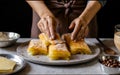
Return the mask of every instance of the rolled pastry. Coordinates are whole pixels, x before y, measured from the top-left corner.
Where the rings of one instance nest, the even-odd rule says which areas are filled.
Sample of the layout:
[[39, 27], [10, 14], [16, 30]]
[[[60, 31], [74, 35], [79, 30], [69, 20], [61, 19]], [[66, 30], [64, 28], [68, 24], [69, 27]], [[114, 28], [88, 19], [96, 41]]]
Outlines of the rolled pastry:
[[49, 48], [49, 52], [48, 57], [53, 60], [63, 59], [68, 60], [69, 60], [71, 55], [67, 48], [66, 44], [64, 43], [62, 44], [50, 45]]
[[65, 34], [63, 35], [62, 36], [62, 40], [63, 38], [66, 42], [68, 46], [71, 53], [72, 54], [91, 54], [92, 52], [89, 47], [84, 40], [84, 39], [77, 41], [76, 42], [71, 40], [71, 34]]
[[27, 51], [30, 55], [36, 55], [40, 54], [47, 55], [48, 54], [47, 47], [47, 46], [42, 43], [41, 40], [36, 39], [32, 39], [29, 44]]
[[40, 35], [39, 33], [39, 38], [42, 42], [44, 45], [49, 46], [51, 44], [58, 44], [66, 42], [61, 39], [59, 34], [57, 32], [56, 35], [56, 39], [53, 40], [49, 39], [49, 38], [45, 33], [41, 33]]

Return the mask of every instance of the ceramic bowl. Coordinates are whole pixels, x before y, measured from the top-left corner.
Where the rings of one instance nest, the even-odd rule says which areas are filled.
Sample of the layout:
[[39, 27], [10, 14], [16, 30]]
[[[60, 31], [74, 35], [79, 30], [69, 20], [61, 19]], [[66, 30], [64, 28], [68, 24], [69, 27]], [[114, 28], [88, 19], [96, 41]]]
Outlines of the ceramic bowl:
[[[17, 40], [20, 38], [20, 34], [14, 32], [0, 32], [0, 47], [6, 47], [15, 44]], [[6, 37], [4, 38], [4, 37]], [[6, 38], [6, 39], [5, 39]]]
[[[120, 56], [118, 55], [110, 56], [112, 55], [103, 55], [99, 57], [99, 60], [100, 66], [102, 70], [103, 71], [108, 74], [120, 74]], [[115, 65], [116, 64], [118, 65]]]

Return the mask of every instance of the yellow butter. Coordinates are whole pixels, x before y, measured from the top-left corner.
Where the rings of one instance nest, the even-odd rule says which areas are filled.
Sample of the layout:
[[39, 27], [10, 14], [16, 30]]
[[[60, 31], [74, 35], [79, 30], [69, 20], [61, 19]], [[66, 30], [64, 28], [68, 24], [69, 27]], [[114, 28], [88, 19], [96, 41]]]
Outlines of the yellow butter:
[[0, 57], [0, 73], [7, 72], [12, 72], [16, 64], [16, 62], [12, 60], [8, 59], [4, 57]]

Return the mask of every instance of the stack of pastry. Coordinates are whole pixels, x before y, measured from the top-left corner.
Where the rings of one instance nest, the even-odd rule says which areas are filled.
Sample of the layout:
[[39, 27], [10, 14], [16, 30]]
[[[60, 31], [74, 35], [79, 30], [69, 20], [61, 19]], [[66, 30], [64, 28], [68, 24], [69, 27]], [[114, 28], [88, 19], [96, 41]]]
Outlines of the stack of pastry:
[[28, 47], [27, 52], [31, 55], [44, 54], [44, 55], [48, 54], [48, 57], [53, 60], [62, 59], [69, 59], [71, 55], [67, 48], [67, 47], [64, 41], [62, 40], [61, 39], [59, 35], [57, 33], [56, 36], [56, 40], [50, 40], [47, 35], [46, 35], [43, 33], [42, 32], [39, 36], [39, 40], [31, 40]]
[[84, 40], [82, 40], [75, 42], [70, 39], [70, 34], [64, 34], [63, 37], [62, 35], [63, 41], [57, 33], [56, 36], [56, 40], [50, 40], [47, 35], [46, 35], [43, 33], [42, 32], [39, 36], [39, 40], [31, 40], [28, 47], [27, 52], [32, 55], [42, 54], [47, 55], [48, 55], [49, 58], [53, 60], [63, 59], [68, 60], [69, 60], [72, 54], [79, 54], [77, 53], [82, 54], [90, 54], [92, 53], [90, 49], [87, 44], [86, 44]]
[[40, 40], [42, 41], [44, 45], [48, 46], [48, 57], [53, 60], [62, 59], [69, 59], [70, 57], [71, 56], [69, 51], [68, 50], [66, 45], [64, 41], [62, 40], [61, 39], [59, 35], [60, 34], [56, 34], [56, 39], [54, 40], [50, 40], [47, 35], [46, 35], [43, 33], [42, 32], [39, 36]]

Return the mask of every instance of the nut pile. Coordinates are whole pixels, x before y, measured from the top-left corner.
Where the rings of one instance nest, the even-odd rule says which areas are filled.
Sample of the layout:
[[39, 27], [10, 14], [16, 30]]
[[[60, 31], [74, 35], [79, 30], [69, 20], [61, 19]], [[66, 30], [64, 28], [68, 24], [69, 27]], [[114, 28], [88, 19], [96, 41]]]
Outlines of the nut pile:
[[115, 68], [119, 67], [120, 69], [120, 62], [115, 59], [109, 58], [104, 60], [102, 62], [100, 62], [106, 66], [110, 67]]

